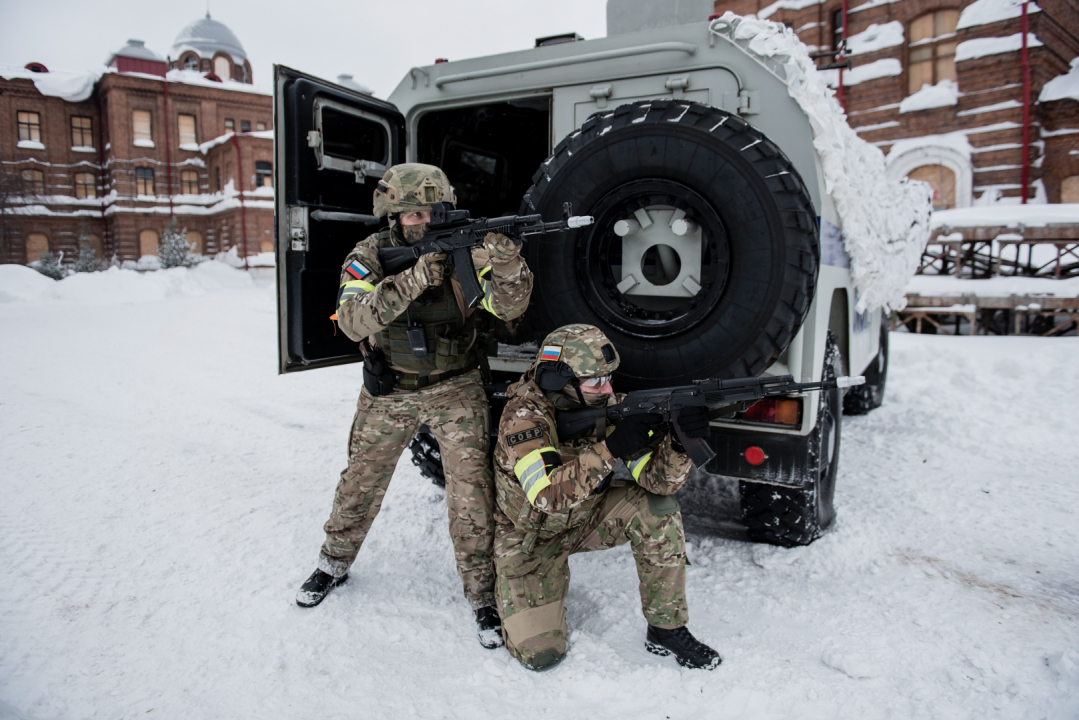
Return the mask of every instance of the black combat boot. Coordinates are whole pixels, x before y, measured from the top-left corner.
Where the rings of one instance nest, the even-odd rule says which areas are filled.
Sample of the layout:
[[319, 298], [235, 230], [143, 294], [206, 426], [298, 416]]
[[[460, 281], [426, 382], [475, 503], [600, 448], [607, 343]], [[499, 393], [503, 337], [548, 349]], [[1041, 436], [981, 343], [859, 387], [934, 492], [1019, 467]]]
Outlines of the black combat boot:
[[337, 578], [317, 568], [301, 587], [297, 594], [296, 603], [302, 607], [312, 607], [318, 605], [334, 587], [344, 583], [347, 579], [347, 574]]
[[695, 669], [715, 669], [722, 661], [718, 653], [711, 648], [697, 640], [685, 626], [674, 629], [663, 629], [649, 625], [646, 637], [646, 649], [650, 652], [664, 657], [673, 653], [680, 666]]
[[502, 626], [500, 617], [495, 606], [486, 606], [475, 611], [475, 617], [477, 625], [479, 642], [484, 648], [493, 649], [503, 646]]

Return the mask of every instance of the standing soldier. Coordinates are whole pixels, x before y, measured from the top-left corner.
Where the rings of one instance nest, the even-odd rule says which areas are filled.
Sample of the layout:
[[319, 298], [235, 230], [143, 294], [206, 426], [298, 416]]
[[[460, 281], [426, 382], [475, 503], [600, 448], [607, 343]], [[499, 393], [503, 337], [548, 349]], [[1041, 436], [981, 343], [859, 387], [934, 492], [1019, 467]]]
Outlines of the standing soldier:
[[[507, 390], [509, 401], [500, 421], [495, 459], [497, 497], [495, 555], [498, 606], [503, 622], [503, 635], [510, 653], [529, 669], [542, 670], [559, 663], [566, 651], [565, 599], [569, 580], [568, 558], [571, 554], [611, 548], [629, 541], [636, 562], [642, 608], [647, 621], [646, 649], [658, 655], [674, 655], [681, 666], [713, 669], [722, 661], [716, 651], [696, 640], [685, 626], [689, 618], [685, 593], [685, 543], [679, 505], [671, 495], [683, 486], [692, 464], [672, 434], [650, 427], [662, 421], [662, 416], [630, 416], [608, 431], [604, 408], [621, 400], [613, 394], [609, 378], [619, 365], [618, 353], [603, 333], [593, 326], [577, 324], [560, 328], [546, 337], [539, 356], [519, 382]], [[597, 408], [597, 426], [579, 438], [558, 437], [556, 412], [587, 406]], [[704, 407], [683, 410], [678, 422], [687, 437], [707, 437], [708, 421]], [[625, 460], [626, 480], [611, 479], [618, 459]]]
[[[348, 466], [341, 474], [316, 569], [299, 590], [296, 603], [307, 608], [318, 604], [334, 586], [343, 583], [379, 510], [399, 457], [421, 425], [426, 424], [440, 444], [444, 467], [450, 531], [465, 595], [475, 612], [481, 643], [488, 648], [501, 646], [500, 623], [493, 594], [493, 495], [488, 453], [489, 411], [478, 368], [486, 362], [485, 345], [478, 341], [477, 313], [465, 305], [456, 269], [446, 274], [443, 254], [422, 255], [413, 268], [385, 277], [378, 259], [378, 248], [416, 244], [426, 233], [433, 203], [457, 201], [451, 184], [440, 168], [411, 162], [388, 169], [374, 193], [374, 215], [389, 218], [389, 228], [363, 239], [344, 260], [336, 316], [340, 329], [365, 352], [364, 381], [350, 435]], [[504, 321], [523, 314], [532, 291], [532, 275], [519, 255], [519, 246], [503, 235], [489, 233], [472, 258], [484, 296], [482, 308]]]

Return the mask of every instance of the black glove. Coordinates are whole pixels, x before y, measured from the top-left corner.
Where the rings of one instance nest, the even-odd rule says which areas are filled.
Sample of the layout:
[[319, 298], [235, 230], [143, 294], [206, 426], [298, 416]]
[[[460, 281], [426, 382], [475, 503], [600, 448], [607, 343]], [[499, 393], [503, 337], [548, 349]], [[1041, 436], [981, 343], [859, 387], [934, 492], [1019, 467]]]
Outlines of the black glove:
[[661, 423], [663, 419], [659, 414], [642, 414], [629, 416], [618, 422], [614, 430], [606, 439], [606, 445], [612, 455], [619, 458], [628, 456], [646, 447], [649, 443], [649, 433], [651, 426]]
[[702, 406], [692, 406], [683, 409], [678, 413], [677, 421], [678, 427], [687, 438], [705, 438], [709, 436], [709, 425], [708, 412], [706, 408]]

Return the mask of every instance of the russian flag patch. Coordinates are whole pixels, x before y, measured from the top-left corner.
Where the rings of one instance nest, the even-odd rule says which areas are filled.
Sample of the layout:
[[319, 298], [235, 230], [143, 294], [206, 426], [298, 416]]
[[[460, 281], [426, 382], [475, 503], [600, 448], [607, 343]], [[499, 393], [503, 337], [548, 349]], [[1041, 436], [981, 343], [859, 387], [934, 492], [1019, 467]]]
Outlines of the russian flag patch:
[[541, 361], [559, 361], [562, 350], [562, 346], [544, 346], [541, 353], [540, 358]]
[[353, 261], [346, 267], [346, 271], [357, 279], [362, 280], [366, 278], [366, 276], [370, 274], [370, 270], [366, 268], [363, 264], [358, 261]]

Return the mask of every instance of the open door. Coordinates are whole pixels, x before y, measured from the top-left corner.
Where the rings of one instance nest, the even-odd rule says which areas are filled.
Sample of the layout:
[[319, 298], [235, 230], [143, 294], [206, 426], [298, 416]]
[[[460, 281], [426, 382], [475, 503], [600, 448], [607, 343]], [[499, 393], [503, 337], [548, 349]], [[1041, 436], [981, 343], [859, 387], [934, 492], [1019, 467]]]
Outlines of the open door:
[[275, 172], [275, 241], [277, 270], [279, 350], [279, 374], [361, 360], [358, 346], [337, 329], [329, 317], [334, 313], [342, 261], [357, 243], [377, 228], [380, 221], [371, 215], [374, 187], [387, 168], [402, 161], [405, 153], [404, 117], [393, 105], [282, 66], [275, 66], [274, 105]]

